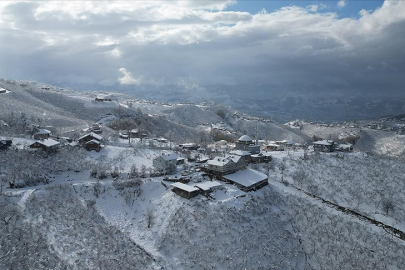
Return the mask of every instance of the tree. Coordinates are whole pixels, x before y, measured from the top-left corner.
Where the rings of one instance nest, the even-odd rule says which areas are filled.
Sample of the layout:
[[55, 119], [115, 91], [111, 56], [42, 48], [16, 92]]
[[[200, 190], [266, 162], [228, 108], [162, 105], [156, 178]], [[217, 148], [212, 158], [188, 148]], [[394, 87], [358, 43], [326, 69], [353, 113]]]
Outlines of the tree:
[[383, 199], [382, 204], [383, 209], [386, 213], [387, 216], [389, 213], [389, 211], [394, 211], [394, 205], [392, 201], [392, 200], [387, 199]]
[[109, 127], [115, 130], [126, 130], [128, 134], [128, 139], [129, 145], [131, 142], [131, 130], [132, 130], [138, 127], [137, 123], [135, 123], [132, 119], [128, 118], [124, 118], [113, 121], [109, 125]]

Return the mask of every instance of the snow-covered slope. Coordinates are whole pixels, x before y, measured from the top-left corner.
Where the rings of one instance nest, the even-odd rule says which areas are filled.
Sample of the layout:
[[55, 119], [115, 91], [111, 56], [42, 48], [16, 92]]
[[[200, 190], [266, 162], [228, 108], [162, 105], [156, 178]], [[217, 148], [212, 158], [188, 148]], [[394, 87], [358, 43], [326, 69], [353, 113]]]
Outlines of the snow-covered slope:
[[399, 135], [392, 131], [366, 130], [362, 130], [360, 138], [356, 143], [355, 148], [360, 151], [372, 153], [381, 155], [396, 156], [403, 156], [405, 153], [405, 135]]

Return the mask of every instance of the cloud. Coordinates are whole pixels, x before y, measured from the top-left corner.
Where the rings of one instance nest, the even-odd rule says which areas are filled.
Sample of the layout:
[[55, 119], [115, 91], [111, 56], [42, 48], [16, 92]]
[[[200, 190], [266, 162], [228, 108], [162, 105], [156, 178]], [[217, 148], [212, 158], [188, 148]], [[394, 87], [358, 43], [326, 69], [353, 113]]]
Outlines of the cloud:
[[119, 70], [124, 76], [118, 79], [121, 84], [126, 85], [140, 85], [140, 78], [136, 78], [136, 79], [132, 77], [131, 73], [129, 72], [124, 68], [120, 68]]
[[345, 7], [347, 3], [346, 2], [345, 0], [339, 0], [337, 4], [337, 7], [341, 8]]
[[146, 1], [96, 1], [68, 1], [2, 2], [0, 6], [0, 54], [2, 58], [0, 74], [10, 79], [32, 79], [52, 83], [83, 83], [99, 85], [118, 83], [123, 85], [146, 86], [176, 85], [190, 91], [212, 85], [262, 85], [266, 89], [268, 85], [298, 88], [304, 85], [308, 88], [334, 92], [336, 88], [364, 93], [380, 87], [392, 93], [398, 93], [405, 81], [402, 75], [405, 71], [404, 33], [405, 23], [405, 1], [385, 1], [380, 8], [373, 11], [361, 10], [359, 18], [342, 18], [332, 12], [325, 12], [322, 4], [305, 7], [287, 6], [273, 12], [263, 11], [256, 14], [225, 10], [233, 1], [179, 1], [162, 2]]

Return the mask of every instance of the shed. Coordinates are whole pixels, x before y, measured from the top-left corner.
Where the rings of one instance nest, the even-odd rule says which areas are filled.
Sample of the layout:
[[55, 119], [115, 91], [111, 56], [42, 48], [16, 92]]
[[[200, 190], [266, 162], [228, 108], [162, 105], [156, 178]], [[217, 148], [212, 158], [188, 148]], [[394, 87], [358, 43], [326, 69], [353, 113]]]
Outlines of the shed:
[[197, 196], [200, 192], [198, 188], [190, 186], [189, 185], [177, 182], [172, 184], [171, 183], [172, 189], [172, 191], [178, 195], [183, 197], [187, 199], [189, 199]]

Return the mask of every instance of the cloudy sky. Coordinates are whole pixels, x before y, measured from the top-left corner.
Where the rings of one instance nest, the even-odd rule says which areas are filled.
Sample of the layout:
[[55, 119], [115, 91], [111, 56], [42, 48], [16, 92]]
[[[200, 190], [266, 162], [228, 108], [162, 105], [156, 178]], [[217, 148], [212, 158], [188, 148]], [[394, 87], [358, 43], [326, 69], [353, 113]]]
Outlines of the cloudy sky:
[[398, 0], [384, 1], [367, 1], [350, 0], [330, 1], [236, 1], [232, 0], [198, 1], [179, 0], [151, 1], [128, 1], [42, 1], [0, 1], [0, 78], [11, 79], [30, 79], [57, 85], [81, 84], [95, 86], [111, 85], [154, 86], [177, 85], [186, 87], [194, 86], [251, 84], [317, 88], [332, 91], [347, 89], [361, 93], [372, 91], [394, 94], [404, 92], [405, 74], [405, 1]]

